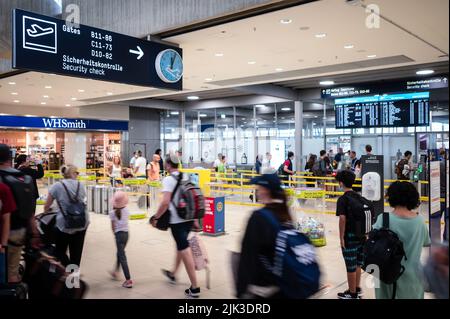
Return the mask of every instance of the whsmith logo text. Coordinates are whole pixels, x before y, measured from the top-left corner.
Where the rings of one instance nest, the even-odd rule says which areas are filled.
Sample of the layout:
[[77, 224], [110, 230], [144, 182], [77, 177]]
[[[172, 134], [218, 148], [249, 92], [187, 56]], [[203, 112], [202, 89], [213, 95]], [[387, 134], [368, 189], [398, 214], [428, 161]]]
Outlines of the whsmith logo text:
[[70, 120], [64, 119], [46, 118], [42, 118], [45, 127], [47, 128], [51, 128], [72, 129], [86, 129], [86, 123], [82, 120]]

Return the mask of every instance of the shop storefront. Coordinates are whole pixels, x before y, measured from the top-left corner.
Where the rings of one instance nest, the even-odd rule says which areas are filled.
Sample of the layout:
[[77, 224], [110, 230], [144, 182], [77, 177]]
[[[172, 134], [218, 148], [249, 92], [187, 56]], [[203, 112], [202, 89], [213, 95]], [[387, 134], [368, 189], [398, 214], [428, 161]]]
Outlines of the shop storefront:
[[74, 164], [81, 169], [90, 169], [108, 167], [112, 162], [114, 156], [120, 156], [122, 133], [128, 130], [128, 121], [108, 121], [88, 119], [74, 119], [55, 117], [46, 118], [30, 116], [0, 116], [0, 142], [8, 145], [12, 148], [13, 156], [20, 154], [27, 154], [33, 159], [42, 160], [46, 169], [53, 170], [58, 170], [62, 164], [69, 163]]

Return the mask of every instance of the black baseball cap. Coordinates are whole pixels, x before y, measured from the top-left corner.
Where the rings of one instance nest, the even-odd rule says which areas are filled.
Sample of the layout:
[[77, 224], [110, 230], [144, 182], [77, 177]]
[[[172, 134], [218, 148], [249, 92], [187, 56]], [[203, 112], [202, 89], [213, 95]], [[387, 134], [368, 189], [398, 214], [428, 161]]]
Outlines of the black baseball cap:
[[250, 182], [252, 184], [261, 186], [267, 188], [272, 191], [280, 191], [282, 190], [281, 186], [281, 182], [277, 174], [264, 174], [253, 178]]

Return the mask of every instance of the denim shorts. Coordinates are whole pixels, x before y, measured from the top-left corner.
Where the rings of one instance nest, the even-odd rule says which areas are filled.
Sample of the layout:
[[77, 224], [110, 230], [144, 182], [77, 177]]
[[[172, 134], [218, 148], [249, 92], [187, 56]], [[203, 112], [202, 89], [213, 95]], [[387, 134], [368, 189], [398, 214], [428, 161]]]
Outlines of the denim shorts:
[[180, 251], [184, 250], [189, 247], [188, 236], [193, 226], [193, 221], [188, 221], [186, 222], [174, 224], [170, 224], [170, 228], [174, 239], [175, 239], [177, 250]]

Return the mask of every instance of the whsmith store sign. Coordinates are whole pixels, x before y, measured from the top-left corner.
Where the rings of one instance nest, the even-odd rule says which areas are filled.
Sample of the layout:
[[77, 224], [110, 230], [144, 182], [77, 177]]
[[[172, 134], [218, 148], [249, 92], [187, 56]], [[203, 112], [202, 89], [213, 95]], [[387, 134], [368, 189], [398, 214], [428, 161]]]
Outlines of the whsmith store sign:
[[66, 130], [96, 131], [128, 131], [128, 122], [124, 121], [108, 121], [85, 119], [76, 119], [52, 117], [32, 117], [10, 116], [0, 116], [0, 127], [14, 128], [29, 129], [27, 128], [43, 129]]

